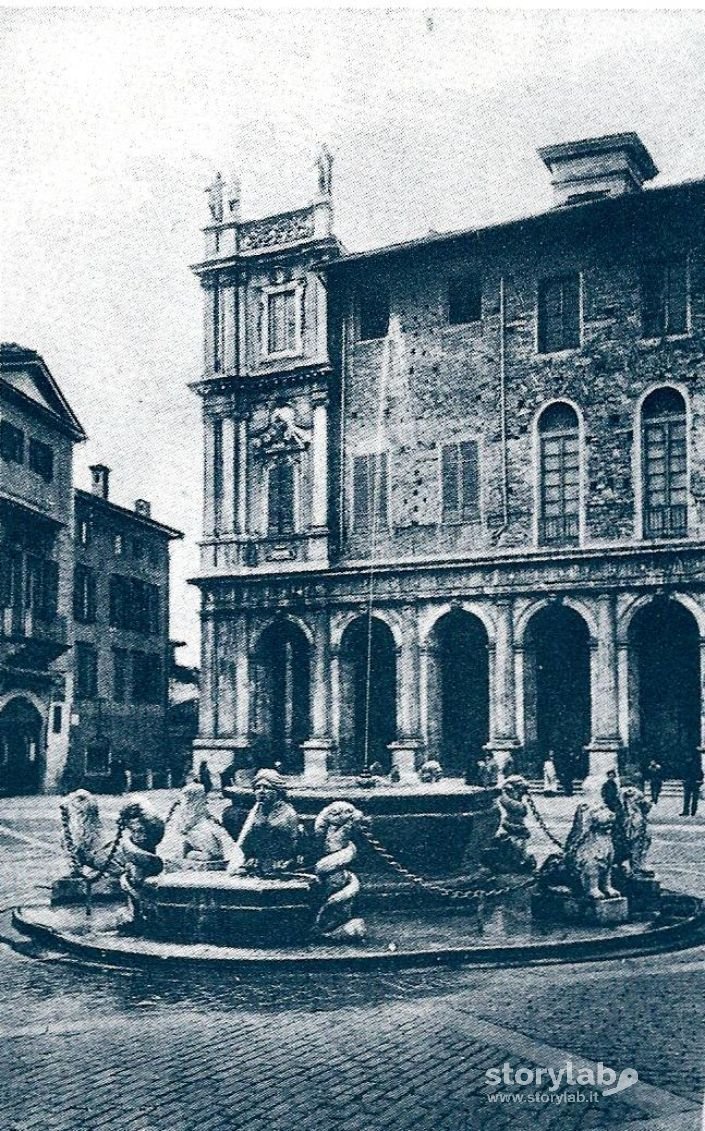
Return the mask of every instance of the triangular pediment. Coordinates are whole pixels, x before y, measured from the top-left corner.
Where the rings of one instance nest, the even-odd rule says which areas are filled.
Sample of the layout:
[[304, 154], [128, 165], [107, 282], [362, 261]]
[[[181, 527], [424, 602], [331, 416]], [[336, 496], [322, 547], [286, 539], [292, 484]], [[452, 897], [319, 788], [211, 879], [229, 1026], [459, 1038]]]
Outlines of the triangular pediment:
[[0, 380], [25, 399], [32, 402], [44, 411], [48, 411], [70, 430], [75, 439], [85, 439], [85, 433], [54, 378], [41, 357], [33, 351], [12, 345], [1, 345], [0, 350]]

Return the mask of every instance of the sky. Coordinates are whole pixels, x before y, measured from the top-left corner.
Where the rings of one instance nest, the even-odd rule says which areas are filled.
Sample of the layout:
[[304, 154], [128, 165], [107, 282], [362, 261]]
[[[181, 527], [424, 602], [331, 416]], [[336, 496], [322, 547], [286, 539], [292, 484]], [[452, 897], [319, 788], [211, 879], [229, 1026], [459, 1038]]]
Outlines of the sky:
[[620, 130], [637, 130], [662, 171], [656, 185], [705, 175], [705, 11], [371, 9], [2, 9], [0, 17], [0, 337], [40, 351], [90, 436], [75, 454], [76, 485], [88, 486], [88, 465], [100, 461], [112, 467], [111, 498], [127, 506], [140, 496], [152, 500], [152, 515], [186, 533], [172, 551], [172, 637], [187, 642], [181, 658], [192, 663], [198, 656], [198, 591], [187, 583], [197, 572], [201, 501], [200, 401], [187, 386], [201, 375], [202, 295], [188, 266], [203, 257], [201, 228], [207, 221], [205, 188], [216, 170], [241, 178], [246, 219], [307, 203], [314, 196], [316, 148], [324, 141], [334, 153], [335, 231], [349, 251], [529, 213], [551, 206], [549, 176], [534, 151], [541, 145]]

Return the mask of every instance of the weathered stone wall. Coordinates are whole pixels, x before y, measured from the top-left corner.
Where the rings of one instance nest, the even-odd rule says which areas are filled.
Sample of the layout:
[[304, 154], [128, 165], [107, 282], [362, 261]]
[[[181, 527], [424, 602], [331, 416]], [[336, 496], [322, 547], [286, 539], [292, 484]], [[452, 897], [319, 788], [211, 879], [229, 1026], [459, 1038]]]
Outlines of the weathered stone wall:
[[[639, 399], [656, 384], [676, 383], [691, 406], [689, 537], [705, 535], [703, 412], [705, 408], [705, 258], [702, 222], [703, 188], [696, 186], [565, 210], [518, 225], [367, 261], [332, 278], [333, 319], [347, 317], [348, 350], [340, 350], [340, 367], [344, 375], [344, 449], [339, 478], [346, 500], [344, 559], [367, 557], [370, 539], [351, 530], [353, 455], [388, 447], [391, 465], [390, 530], [378, 533], [377, 552], [386, 556], [467, 554], [499, 544], [530, 547], [535, 544], [535, 420], [540, 409], [550, 400], [567, 398], [583, 416], [584, 545], [597, 545], [636, 537], [635, 448], [639, 441]], [[643, 261], [681, 255], [689, 257], [692, 333], [682, 337], [648, 342], [641, 337], [640, 274]], [[541, 356], [536, 348], [536, 307], [538, 279], [575, 270], [582, 271], [583, 340], [581, 349]], [[482, 486], [481, 521], [454, 526], [441, 524], [440, 449], [444, 442], [473, 437], [480, 441]], [[354, 294], [359, 281], [372, 279], [389, 286], [391, 297], [390, 334], [384, 341], [355, 342]], [[446, 299], [449, 278], [475, 271], [483, 278], [482, 322], [448, 326]], [[500, 388], [501, 325], [500, 282], [503, 278], [505, 299], [504, 357], [505, 361], [509, 526], [503, 530]]]

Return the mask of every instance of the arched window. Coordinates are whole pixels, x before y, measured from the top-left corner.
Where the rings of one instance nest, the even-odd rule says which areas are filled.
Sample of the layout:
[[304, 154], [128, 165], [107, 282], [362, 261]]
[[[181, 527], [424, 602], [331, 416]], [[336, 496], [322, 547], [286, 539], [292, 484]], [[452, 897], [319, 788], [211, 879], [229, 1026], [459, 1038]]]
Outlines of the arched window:
[[577, 414], [571, 406], [563, 402], [557, 402], [548, 406], [541, 414], [538, 425], [539, 445], [539, 538], [540, 544], [574, 543], [578, 541], [579, 531], [580, 485], [579, 480], [579, 424]]
[[682, 395], [672, 387], [654, 390], [644, 401], [642, 408], [642, 476], [643, 498], [643, 531], [646, 538], [683, 537], [687, 532], [687, 460], [686, 407]]
[[268, 473], [268, 533], [275, 536], [292, 534], [295, 528], [294, 515], [294, 467], [291, 461], [285, 458], [279, 458], [270, 467]]

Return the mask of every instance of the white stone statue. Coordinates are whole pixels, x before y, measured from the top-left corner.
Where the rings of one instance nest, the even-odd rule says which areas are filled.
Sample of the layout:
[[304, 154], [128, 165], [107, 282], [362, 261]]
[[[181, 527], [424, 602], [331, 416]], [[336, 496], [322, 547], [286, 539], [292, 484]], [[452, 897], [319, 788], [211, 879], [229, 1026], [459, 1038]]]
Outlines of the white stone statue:
[[223, 219], [223, 210], [224, 182], [221, 173], [217, 172], [211, 185], [208, 186], [205, 191], [208, 197], [208, 204], [212, 220], [216, 223], [222, 223]]
[[578, 882], [584, 894], [592, 900], [602, 900], [620, 897], [620, 893], [612, 884], [612, 869], [614, 862], [613, 830], [615, 822], [615, 814], [604, 805], [591, 806], [584, 802], [577, 806], [572, 826], [565, 845], [565, 863]]
[[319, 195], [325, 197], [330, 197], [332, 194], [332, 176], [333, 156], [324, 143], [320, 148], [317, 160], [318, 187]]
[[181, 792], [179, 805], [174, 814], [174, 821], [179, 837], [179, 854], [182, 859], [193, 863], [215, 863], [229, 860], [236, 844], [227, 832], [211, 814], [208, 807], [206, 791], [200, 782], [193, 781], [186, 784]]
[[316, 818], [314, 828], [315, 834], [322, 842], [322, 854], [316, 865], [316, 876], [323, 890], [324, 900], [317, 915], [314, 930], [321, 939], [339, 942], [363, 941], [368, 933], [364, 920], [354, 914], [354, 904], [360, 889], [359, 878], [348, 869], [357, 856], [357, 849], [352, 838], [355, 827], [360, 825], [364, 820], [363, 814], [349, 802], [340, 800], [331, 803], [323, 808]]
[[78, 789], [70, 793], [60, 806], [63, 830], [64, 847], [69, 857], [72, 876], [82, 876], [84, 867], [99, 868], [98, 856], [105, 842], [105, 837], [97, 801], [93, 794], [84, 789]]

